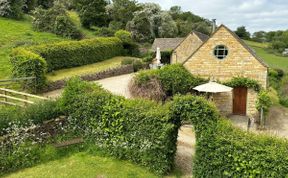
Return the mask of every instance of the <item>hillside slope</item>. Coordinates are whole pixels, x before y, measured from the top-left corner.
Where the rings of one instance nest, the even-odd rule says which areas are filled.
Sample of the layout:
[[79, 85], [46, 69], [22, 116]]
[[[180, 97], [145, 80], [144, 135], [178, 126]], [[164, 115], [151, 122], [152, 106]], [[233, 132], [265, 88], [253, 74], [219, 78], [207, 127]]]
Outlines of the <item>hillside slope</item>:
[[9, 78], [11, 77], [11, 65], [9, 61], [9, 54], [10, 54], [13, 47], [16, 47], [22, 45], [36, 44], [45, 42], [59, 41], [64, 40], [66, 40], [62, 38], [50, 33], [37, 32], [33, 31], [31, 23], [31, 18], [26, 16], [25, 20], [19, 21], [3, 18], [0, 17], [0, 72], [0, 79]]
[[282, 69], [285, 71], [288, 71], [288, 57], [278, 56], [275, 55], [275, 54], [267, 52], [266, 47], [267, 49], [268, 45], [267, 43], [260, 43], [249, 41], [246, 40], [245, 42], [253, 49], [255, 50], [256, 54], [260, 57], [267, 63], [269, 67], [273, 68], [277, 68]]

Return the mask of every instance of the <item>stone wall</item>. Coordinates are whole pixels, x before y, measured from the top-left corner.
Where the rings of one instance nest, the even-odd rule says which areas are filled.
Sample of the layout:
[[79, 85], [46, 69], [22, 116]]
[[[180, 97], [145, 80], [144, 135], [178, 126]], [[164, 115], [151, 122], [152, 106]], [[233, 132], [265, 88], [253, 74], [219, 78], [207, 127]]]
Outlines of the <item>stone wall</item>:
[[171, 64], [180, 63], [182, 63], [190, 56], [196, 51], [203, 42], [193, 33], [190, 33], [185, 39], [173, 52], [171, 58]]
[[232, 113], [233, 109], [233, 95], [232, 90], [231, 92], [221, 93], [219, 93], [213, 94], [213, 101], [221, 113], [221, 114], [226, 115], [230, 115]]
[[256, 103], [258, 95], [258, 93], [252, 89], [248, 89], [247, 104], [247, 115], [250, 116], [257, 117], [258, 115], [258, 110], [256, 108]]
[[[239, 42], [225, 27], [221, 27], [192, 57], [184, 64], [185, 68], [193, 74], [208, 78], [212, 78], [216, 80], [225, 81], [231, 80], [233, 77], [240, 76], [249, 78], [257, 80], [265, 89], [267, 86], [267, 67], [263, 66], [246, 48], [242, 46]], [[228, 49], [228, 55], [225, 59], [221, 60], [217, 59], [214, 55], [214, 48], [218, 45], [225, 45]]]

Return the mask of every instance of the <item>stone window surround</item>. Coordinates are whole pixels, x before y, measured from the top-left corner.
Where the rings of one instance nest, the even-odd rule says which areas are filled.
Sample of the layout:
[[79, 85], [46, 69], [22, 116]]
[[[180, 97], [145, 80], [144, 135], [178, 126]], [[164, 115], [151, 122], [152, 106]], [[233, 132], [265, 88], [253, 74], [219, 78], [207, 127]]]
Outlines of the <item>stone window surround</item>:
[[[229, 49], [226, 45], [220, 44], [218, 45], [216, 45], [213, 50], [213, 54], [215, 58], [216, 57], [219, 61], [220, 59], [220, 61], [225, 59], [229, 54]], [[223, 50], [223, 54], [219, 54], [220, 49], [221, 50]]]

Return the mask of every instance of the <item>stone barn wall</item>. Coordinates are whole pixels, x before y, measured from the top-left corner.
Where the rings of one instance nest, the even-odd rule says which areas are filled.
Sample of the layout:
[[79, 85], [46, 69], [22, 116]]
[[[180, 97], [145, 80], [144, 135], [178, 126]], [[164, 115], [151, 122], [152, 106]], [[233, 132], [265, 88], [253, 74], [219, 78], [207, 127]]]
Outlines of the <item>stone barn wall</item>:
[[171, 58], [171, 64], [180, 63], [182, 63], [198, 49], [203, 42], [193, 33], [192, 33], [187, 36], [187, 37], [173, 52]]

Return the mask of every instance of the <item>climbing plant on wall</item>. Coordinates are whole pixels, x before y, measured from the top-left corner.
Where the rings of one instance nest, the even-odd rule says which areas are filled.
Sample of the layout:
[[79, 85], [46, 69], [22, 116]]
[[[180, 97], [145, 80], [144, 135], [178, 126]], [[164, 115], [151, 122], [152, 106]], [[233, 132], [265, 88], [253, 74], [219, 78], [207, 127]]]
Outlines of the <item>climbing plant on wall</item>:
[[262, 88], [258, 82], [259, 81], [257, 81], [253, 79], [242, 77], [234, 77], [233, 79], [229, 81], [224, 83], [226, 85], [234, 88], [237, 87], [246, 87], [252, 89], [254, 89], [257, 93], [258, 91], [259, 93]]

